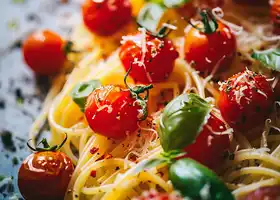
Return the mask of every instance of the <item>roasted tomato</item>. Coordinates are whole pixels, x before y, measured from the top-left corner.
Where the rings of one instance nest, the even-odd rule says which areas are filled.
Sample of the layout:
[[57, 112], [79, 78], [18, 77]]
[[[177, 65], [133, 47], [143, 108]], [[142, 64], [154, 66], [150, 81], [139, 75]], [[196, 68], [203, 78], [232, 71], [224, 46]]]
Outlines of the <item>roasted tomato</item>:
[[107, 85], [109, 86], [100, 87], [94, 90], [89, 96], [86, 103], [85, 110], [85, 115], [90, 126], [93, 131], [108, 137], [118, 139], [122, 138], [131, 133], [137, 130], [138, 127], [137, 122], [146, 118], [146, 110], [143, 99], [139, 99], [136, 94], [128, 89], [124, 89], [118, 86]]
[[100, 1], [86, 0], [82, 6], [83, 19], [84, 23], [90, 31], [99, 35], [104, 36], [108, 36], [113, 34], [119, 30], [131, 20], [132, 10], [131, 6], [130, 1], [126, 0], [106, 0]]
[[25, 61], [30, 68], [35, 72], [42, 75], [51, 75], [56, 73], [60, 71], [63, 67], [64, 63], [66, 59], [66, 53], [64, 50], [65, 44], [64, 40], [57, 34], [51, 31], [47, 30], [37, 31], [33, 33], [24, 41], [23, 46], [23, 54]]
[[148, 34], [143, 33], [139, 33], [133, 36], [127, 36], [123, 38], [126, 40], [121, 47], [119, 55], [125, 69], [127, 71], [132, 68], [130, 75], [137, 82], [146, 83], [150, 83], [161, 82], [167, 79], [173, 70], [175, 60], [178, 56], [178, 53], [175, 48], [171, 41], [165, 38], [156, 37]]
[[211, 114], [206, 124], [196, 139], [194, 143], [188, 146], [184, 149], [187, 153], [186, 157], [191, 158], [212, 169], [217, 168], [223, 161], [225, 153], [230, 147], [230, 139], [228, 134], [225, 134], [226, 128], [225, 124], [222, 121], [212, 114]]
[[280, 34], [280, 0], [275, 0], [272, 5], [270, 13], [271, 18], [275, 28], [274, 30], [276, 34]]
[[[197, 27], [194, 25], [185, 36], [185, 42], [184, 46], [185, 52], [185, 60], [191, 64], [196, 70], [202, 73], [202, 75], [207, 75], [212, 72], [222, 71], [226, 70], [229, 66], [235, 54], [236, 50], [236, 37], [226, 25], [220, 22], [216, 22], [212, 15], [206, 11], [203, 10], [201, 13], [203, 25]], [[211, 20], [212, 25], [209, 24]], [[213, 24], [216, 24], [214, 28]]]
[[179, 195], [174, 193], [170, 194], [166, 193], [158, 193], [157, 191], [153, 190], [151, 191], [147, 191], [143, 192], [141, 196], [133, 199], [138, 200], [183, 200], [183, 198]]
[[264, 187], [260, 188], [255, 191], [251, 192], [248, 196], [242, 199], [243, 200], [275, 200], [280, 199], [280, 186], [267, 186], [269, 187]]
[[[25, 199], [30, 200], [51, 200], [59, 200], [64, 199], [64, 195], [66, 191], [74, 169], [73, 163], [68, 156], [61, 152], [49, 151], [47, 148], [45, 152], [41, 149], [40, 151], [32, 154], [25, 159], [22, 164], [19, 170], [18, 177], [18, 185], [21, 193]], [[37, 148], [32, 150], [38, 150]], [[58, 150], [57, 149], [52, 150]]]
[[259, 123], [262, 123], [268, 115], [272, 109], [273, 105], [274, 97], [272, 89], [270, 85], [264, 76], [253, 72], [249, 70], [244, 71], [233, 76], [223, 83], [220, 88], [221, 92], [220, 91], [219, 107], [222, 115], [226, 122], [233, 128], [237, 130], [242, 131], [248, 130], [254, 127]]

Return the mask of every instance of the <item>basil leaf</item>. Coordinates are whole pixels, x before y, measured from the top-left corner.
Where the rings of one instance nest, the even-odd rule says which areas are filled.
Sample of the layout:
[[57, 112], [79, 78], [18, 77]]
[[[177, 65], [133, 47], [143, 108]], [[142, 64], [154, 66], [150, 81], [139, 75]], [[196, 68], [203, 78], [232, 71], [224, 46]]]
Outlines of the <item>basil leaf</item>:
[[204, 100], [195, 94], [183, 94], [172, 100], [167, 106], [166, 106], [160, 119], [159, 134], [161, 144], [164, 150], [168, 152], [172, 150], [183, 149], [188, 145], [194, 142], [210, 115], [211, 106]]
[[184, 6], [185, 4], [191, 1], [192, 0], [163, 0], [164, 5], [169, 8], [176, 8]]
[[138, 16], [137, 19], [137, 23], [141, 26], [147, 29], [148, 31], [152, 32], [156, 32], [161, 19], [163, 16], [166, 10], [166, 8], [165, 8], [159, 4], [155, 3], [147, 3], [140, 11]]
[[76, 85], [71, 92], [71, 96], [73, 100], [80, 108], [83, 113], [84, 111], [84, 110], [87, 98], [95, 89], [101, 86], [101, 82], [98, 80], [92, 80], [90, 81], [81, 83]]
[[169, 171], [169, 177], [175, 189], [179, 191], [183, 197], [187, 197], [187, 199], [208, 200], [234, 200], [234, 197], [226, 186], [219, 178], [215, 173], [206, 167], [191, 159], [184, 158], [176, 161], [170, 166]]
[[161, 164], [167, 163], [167, 160], [163, 158], [155, 158], [153, 159], [147, 160], [143, 162], [138, 166], [135, 168], [134, 173], [136, 173], [136, 174], [146, 169], [149, 169], [157, 166]]
[[253, 58], [258, 60], [268, 68], [269, 68], [273, 70], [280, 71], [280, 48], [276, 48], [278, 49], [274, 49], [266, 51], [261, 52], [255, 51], [253, 52], [252, 57]]

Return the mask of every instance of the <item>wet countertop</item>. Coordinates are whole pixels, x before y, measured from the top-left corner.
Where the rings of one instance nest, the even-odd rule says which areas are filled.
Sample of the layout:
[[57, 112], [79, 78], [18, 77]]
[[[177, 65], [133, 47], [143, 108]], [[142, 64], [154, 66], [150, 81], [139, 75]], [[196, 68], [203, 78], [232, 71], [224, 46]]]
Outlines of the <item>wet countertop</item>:
[[[23, 39], [31, 32], [37, 29], [47, 28], [55, 31], [61, 34], [62, 36], [67, 37], [71, 31], [73, 25], [80, 22], [80, 0], [65, 1], [59, 0], [1, 0], [0, 5], [0, 16], [1, 20], [0, 25], [0, 200], [5, 199], [22, 199], [18, 191], [17, 184], [17, 172], [21, 162], [30, 152], [25, 145], [28, 140], [28, 133], [31, 125], [40, 111], [42, 102], [49, 88], [50, 84], [49, 77], [36, 77], [26, 66], [23, 61], [21, 53], [21, 44]], [[42, 134], [46, 134], [49, 127], [45, 127]]]

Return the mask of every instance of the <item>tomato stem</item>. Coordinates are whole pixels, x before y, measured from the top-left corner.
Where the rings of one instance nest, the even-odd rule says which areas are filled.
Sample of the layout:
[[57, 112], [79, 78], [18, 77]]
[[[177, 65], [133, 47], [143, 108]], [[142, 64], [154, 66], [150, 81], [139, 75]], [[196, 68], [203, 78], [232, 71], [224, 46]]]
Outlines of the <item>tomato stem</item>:
[[64, 44], [63, 51], [65, 55], [68, 55], [70, 53], [79, 53], [81, 52], [73, 49], [74, 43], [71, 41], [66, 41], [65, 46]]
[[[140, 120], [144, 120], [146, 119], [148, 114], [147, 107], [147, 102], [149, 95], [149, 90], [153, 88], [153, 86], [154, 85], [150, 84], [146, 86], [140, 86], [138, 85], [134, 87], [133, 88], [129, 86], [127, 82], [127, 78], [132, 69], [132, 62], [130, 66], [130, 67], [125, 75], [124, 80], [124, 82], [126, 86], [129, 90], [131, 94], [136, 100], [136, 101], [141, 107], [143, 112], [143, 116], [140, 117]], [[139, 95], [145, 92], [147, 94], [143, 97], [145, 98], [143, 98]]]
[[[160, 38], [164, 38], [168, 36], [172, 31], [173, 30], [164, 25], [160, 28], [158, 32], [154, 33], [154, 32], [149, 30], [141, 25], [141, 24], [137, 22], [137, 24], [139, 27], [144, 28], [146, 29], [148, 34], [155, 37]], [[168, 24], [169, 22], [170, 21], [165, 22]]]
[[[48, 151], [57, 151], [64, 145], [67, 140], [67, 138], [68, 138], [66, 133], [65, 132], [65, 137], [61, 144], [59, 145], [50, 146], [47, 141], [46, 138], [43, 138], [38, 144], [35, 148], [30, 145], [29, 143], [30, 139], [27, 143], [27, 146], [33, 151], [39, 152]], [[37, 147], [41, 144], [43, 144], [43, 148]]]
[[201, 19], [203, 26], [203, 28], [201, 28], [196, 25], [195, 25], [190, 21], [187, 22], [193, 27], [201, 32], [205, 33], [206, 34], [210, 34], [216, 32], [217, 28], [218, 28], [218, 24], [216, 19], [209, 10], [205, 9], [200, 12]]

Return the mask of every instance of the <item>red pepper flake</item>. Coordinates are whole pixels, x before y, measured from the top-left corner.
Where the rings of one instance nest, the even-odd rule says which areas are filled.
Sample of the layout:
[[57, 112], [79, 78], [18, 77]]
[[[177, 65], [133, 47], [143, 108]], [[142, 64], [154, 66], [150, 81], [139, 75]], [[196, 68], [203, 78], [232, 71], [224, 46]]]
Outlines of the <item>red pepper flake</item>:
[[96, 171], [94, 170], [92, 170], [90, 174], [91, 176], [91, 177], [95, 178], [96, 176]]
[[90, 149], [90, 153], [93, 154], [94, 154], [100, 149], [96, 147], [92, 147], [94, 148]]
[[104, 159], [109, 159], [113, 157], [111, 154], [105, 154], [104, 157]]

